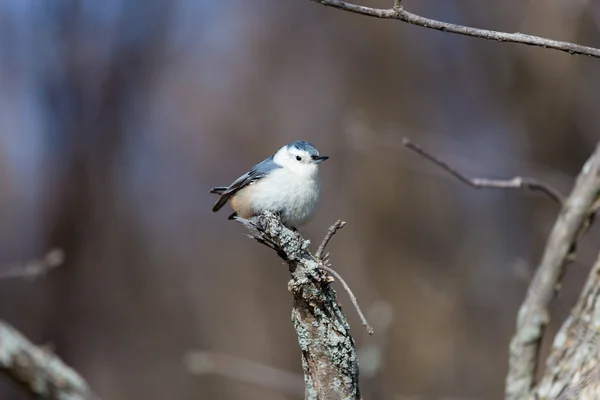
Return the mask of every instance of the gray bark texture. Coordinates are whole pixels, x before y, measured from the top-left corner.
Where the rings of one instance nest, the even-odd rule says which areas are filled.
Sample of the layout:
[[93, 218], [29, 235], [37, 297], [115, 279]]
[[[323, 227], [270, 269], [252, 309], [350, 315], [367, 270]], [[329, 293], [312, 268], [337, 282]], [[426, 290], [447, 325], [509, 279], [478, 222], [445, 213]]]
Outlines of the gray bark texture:
[[39, 398], [61, 400], [85, 400], [98, 399], [92, 393], [86, 381], [75, 371], [61, 361], [57, 356], [50, 352], [34, 345], [15, 329], [4, 322], [0, 321], [0, 371], [5, 377], [23, 387], [26, 391]]
[[600, 253], [596, 262], [589, 275], [588, 280], [580, 297], [570, 316], [555, 336], [551, 353], [547, 361], [545, 374], [537, 388], [534, 398], [541, 399], [556, 399], [563, 400], [578, 399], [585, 400], [600, 399], [600, 348], [599, 344], [600, 320]]
[[320, 260], [308, 251], [309, 242], [301, 237], [298, 233], [286, 228], [275, 214], [267, 212], [251, 220], [237, 219], [251, 230], [251, 237], [273, 249], [288, 265], [292, 278], [288, 284], [288, 289], [292, 292], [293, 298], [292, 320], [301, 350], [305, 384], [305, 400], [358, 400], [362, 398], [359, 387], [359, 373], [357, 352], [346, 317], [337, 301], [335, 292], [330, 285], [332, 279], [319, 268]]

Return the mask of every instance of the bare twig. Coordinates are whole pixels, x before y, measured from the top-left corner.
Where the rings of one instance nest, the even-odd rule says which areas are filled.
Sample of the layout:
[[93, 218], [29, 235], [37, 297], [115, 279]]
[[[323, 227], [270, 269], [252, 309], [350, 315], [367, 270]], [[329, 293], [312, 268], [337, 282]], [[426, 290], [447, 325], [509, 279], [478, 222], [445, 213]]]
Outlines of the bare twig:
[[330, 266], [326, 265], [327, 261], [323, 255], [325, 249], [332, 237], [337, 231], [345, 226], [346, 222], [338, 219], [334, 224], [330, 226], [326, 235], [314, 256], [319, 263], [319, 268], [328, 272], [338, 279], [347, 293], [360, 318], [363, 325], [371, 336], [375, 332], [364, 316], [356, 298], [348, 285], [338, 272], [331, 268]]
[[346, 317], [337, 301], [335, 291], [331, 288], [326, 275], [319, 266], [320, 261], [308, 251], [309, 242], [283, 225], [275, 213], [266, 212], [249, 221], [239, 218], [235, 218], [251, 230], [251, 237], [273, 249], [288, 264], [292, 278], [288, 286], [294, 297], [292, 316], [302, 354], [302, 361], [305, 385], [305, 398], [309, 400], [324, 399], [361, 399], [358, 377], [358, 356]]
[[599, 203], [600, 189], [600, 142], [584, 166], [569, 197], [564, 202], [562, 209], [549, 237], [542, 258], [518, 315], [516, 332], [511, 341], [510, 347], [509, 370], [506, 380], [506, 398], [512, 400], [528, 398], [533, 388], [537, 368], [540, 343], [549, 320], [549, 304], [556, 294], [566, 264], [573, 259], [576, 241], [581, 238], [582, 234], [589, 226]]
[[357, 299], [354, 295], [350, 288], [341, 276], [340, 274], [330, 267], [320, 264], [319, 268], [328, 272], [332, 274], [335, 278], [339, 280], [342, 285], [347, 293], [361, 320], [362, 324], [366, 328], [367, 332], [371, 335], [375, 332], [366, 319], [359, 306]]
[[346, 222], [341, 220], [338, 220], [329, 228], [327, 234], [318, 248], [317, 253], [316, 251], [315, 256], [317, 259], [321, 259], [323, 255], [325, 249], [332, 237], [337, 231], [337, 230], [342, 228], [345, 226]]
[[61, 249], [57, 248], [50, 251], [41, 259], [29, 261], [23, 265], [14, 266], [3, 269], [0, 273], [0, 279], [21, 278], [34, 279], [42, 276], [51, 270], [63, 264], [65, 258], [64, 251]]
[[91, 391], [86, 381], [75, 371], [65, 364], [54, 354], [36, 346], [30, 342], [21, 334], [7, 323], [0, 321], [0, 372], [14, 382], [25, 388], [30, 393], [41, 398], [60, 400], [94, 400], [99, 399]]
[[401, 5], [400, 1], [396, 0], [393, 8], [387, 9], [380, 9], [362, 6], [339, 0], [311, 0], [317, 3], [327, 6], [350, 12], [367, 16], [385, 19], [393, 19], [402, 21], [411, 24], [440, 31], [479, 38], [495, 41], [517, 43], [562, 51], [574, 55], [583, 55], [596, 58], [600, 58], [600, 49], [576, 44], [568, 42], [560, 41], [519, 33], [508, 33], [482, 29], [448, 23], [423, 17], [406, 11]]
[[462, 174], [442, 160], [406, 138], [403, 138], [403, 145], [437, 165], [462, 182], [476, 189], [486, 188], [505, 189], [520, 189], [525, 188], [534, 191], [539, 191], [543, 193], [559, 204], [563, 204], [563, 197], [560, 192], [548, 184], [534, 178], [524, 177], [515, 177], [510, 179], [502, 180], [479, 178], [469, 178]]
[[210, 374], [217, 374], [235, 380], [260, 386], [264, 388], [271, 389], [284, 394], [295, 396], [301, 396], [304, 392], [303, 376], [250, 360], [226, 354], [203, 350], [191, 352], [186, 355], [184, 362], [189, 372], [197, 375]]

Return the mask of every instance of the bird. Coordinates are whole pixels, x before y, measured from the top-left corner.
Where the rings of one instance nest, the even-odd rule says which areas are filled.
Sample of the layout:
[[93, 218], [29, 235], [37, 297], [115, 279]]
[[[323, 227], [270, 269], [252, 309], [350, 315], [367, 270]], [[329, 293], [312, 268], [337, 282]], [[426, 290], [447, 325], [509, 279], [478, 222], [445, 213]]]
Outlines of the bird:
[[295, 229], [309, 220], [315, 211], [320, 196], [319, 165], [330, 157], [321, 155], [314, 145], [304, 140], [298, 140], [283, 146], [273, 155], [257, 164], [227, 187], [223, 186], [212, 188], [209, 192], [220, 195], [212, 209], [213, 213], [219, 211], [228, 201], [234, 211], [227, 219], [233, 219], [237, 217], [248, 219], [268, 211], [276, 213], [286, 227]]

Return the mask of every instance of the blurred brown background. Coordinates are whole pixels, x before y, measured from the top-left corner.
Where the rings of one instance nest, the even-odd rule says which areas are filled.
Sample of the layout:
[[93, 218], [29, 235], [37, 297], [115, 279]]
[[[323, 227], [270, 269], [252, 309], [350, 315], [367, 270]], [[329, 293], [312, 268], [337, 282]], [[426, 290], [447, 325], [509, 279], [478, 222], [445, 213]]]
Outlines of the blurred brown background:
[[[207, 193], [210, 186], [226, 184], [289, 141], [307, 139], [332, 158], [321, 167], [324, 186], [321, 206], [315, 219], [301, 230], [316, 245], [336, 218], [349, 223], [331, 242], [332, 264], [346, 278], [379, 331], [368, 338], [342, 290], [338, 290], [361, 350], [362, 384], [366, 399], [496, 399], [502, 396], [508, 344], [520, 302], [558, 208], [543, 196], [517, 191], [477, 191], [463, 185], [400, 146], [404, 135], [434, 151], [470, 176], [505, 177], [522, 174], [541, 178], [565, 192], [600, 136], [600, 61], [542, 49], [480, 40], [345, 13], [304, 0], [136, 0], [72, 1], [0, 0], [0, 264], [35, 258], [54, 246], [64, 247], [68, 263], [38, 281], [0, 280], [0, 315], [38, 344], [51, 343], [59, 355], [80, 371], [103, 399], [249, 399], [280, 400], [300, 397], [215, 374], [190, 375], [183, 360], [189, 350], [215, 351], [300, 374], [299, 350], [290, 320], [291, 297], [286, 288], [289, 273], [274, 253], [244, 237], [244, 228], [210, 211], [215, 198]], [[585, 0], [477, 1], [406, 1], [405, 8], [425, 16], [490, 29], [525, 32], [600, 47], [600, 3]], [[555, 309], [554, 330], [576, 297], [600, 241], [597, 228], [583, 240], [579, 261], [571, 267]], [[8, 384], [0, 383], [1, 399], [27, 398]], [[393, 1], [363, 1], [366, 6], [389, 7]]]

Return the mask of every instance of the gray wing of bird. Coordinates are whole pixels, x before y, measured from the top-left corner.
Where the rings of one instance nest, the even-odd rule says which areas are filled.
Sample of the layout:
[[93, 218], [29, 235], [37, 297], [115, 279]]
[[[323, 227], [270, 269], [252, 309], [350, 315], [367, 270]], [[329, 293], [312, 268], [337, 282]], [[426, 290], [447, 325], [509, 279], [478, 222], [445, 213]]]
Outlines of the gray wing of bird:
[[[212, 209], [215, 212], [222, 208], [230, 198], [234, 194], [241, 189], [261, 179], [272, 171], [282, 167], [273, 161], [273, 155], [255, 166], [248, 172], [237, 179], [221, 193], [219, 198]], [[218, 191], [211, 190], [214, 193]], [[223, 189], [221, 188], [213, 188], [216, 189]]]
[[228, 187], [214, 187], [210, 189], [209, 193], [216, 194], [220, 195], [228, 189]]

